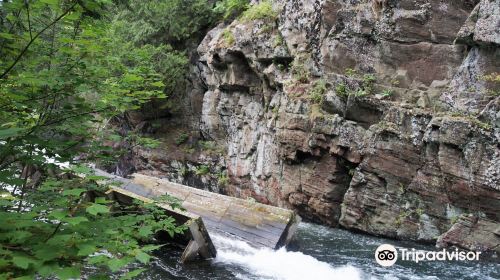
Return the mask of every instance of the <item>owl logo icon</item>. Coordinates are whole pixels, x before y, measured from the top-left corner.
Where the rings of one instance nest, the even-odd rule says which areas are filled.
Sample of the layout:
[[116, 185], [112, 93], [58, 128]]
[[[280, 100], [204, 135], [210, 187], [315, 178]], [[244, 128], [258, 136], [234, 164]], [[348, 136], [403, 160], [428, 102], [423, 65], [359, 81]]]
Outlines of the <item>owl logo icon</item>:
[[395, 247], [389, 244], [382, 244], [376, 249], [375, 254], [375, 259], [378, 264], [385, 267], [389, 267], [395, 264], [397, 260], [398, 256], [397, 251]]

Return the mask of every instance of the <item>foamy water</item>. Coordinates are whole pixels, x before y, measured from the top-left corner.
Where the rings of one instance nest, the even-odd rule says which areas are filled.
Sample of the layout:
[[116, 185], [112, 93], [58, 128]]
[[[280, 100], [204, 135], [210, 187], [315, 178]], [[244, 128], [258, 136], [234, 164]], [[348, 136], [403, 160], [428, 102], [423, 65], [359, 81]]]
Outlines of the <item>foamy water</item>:
[[410, 262], [399, 262], [391, 267], [383, 267], [377, 264], [374, 259], [374, 252], [380, 244], [388, 243], [403, 248], [415, 248], [419, 250], [434, 250], [433, 246], [421, 245], [410, 242], [402, 242], [353, 233], [340, 229], [334, 229], [306, 223], [301, 223], [298, 228], [296, 238], [292, 243], [289, 250], [282, 249], [275, 251], [267, 249], [256, 249], [241, 241], [223, 236], [210, 234], [218, 251], [216, 260], [183, 264], [178, 262], [183, 251], [165, 247], [156, 253], [160, 257], [155, 259], [151, 266], [141, 279], [156, 280], [229, 280], [233, 279], [256, 280], [335, 279], [344, 280], [358, 279], [367, 280], [484, 280], [495, 280], [500, 279], [500, 272], [498, 263], [488, 262], [472, 263], [460, 262], [422, 262], [417, 264]]
[[[217, 235], [213, 235], [212, 240], [217, 248], [218, 254], [215, 263], [240, 266], [250, 274], [256, 276], [260, 279], [291, 280], [316, 279], [319, 280], [326, 279], [330, 280], [335, 279], [356, 280], [361, 279], [361, 271], [353, 266], [348, 266], [334, 267], [327, 263], [322, 262], [311, 256], [298, 252], [291, 252], [283, 248], [275, 251], [267, 248], [256, 249], [244, 242]], [[249, 279], [248, 275], [238, 274], [235, 276], [241, 279]]]

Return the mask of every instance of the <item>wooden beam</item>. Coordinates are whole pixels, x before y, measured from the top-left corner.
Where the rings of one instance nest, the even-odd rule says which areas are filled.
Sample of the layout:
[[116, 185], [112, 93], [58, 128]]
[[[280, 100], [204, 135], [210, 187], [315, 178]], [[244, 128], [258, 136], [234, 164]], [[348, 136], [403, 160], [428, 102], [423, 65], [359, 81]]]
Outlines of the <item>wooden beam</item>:
[[131, 199], [137, 199], [147, 202], [154, 202], [154, 198], [164, 195], [169, 195], [178, 199], [184, 211], [179, 209], [173, 209], [167, 204], [157, 204], [173, 215], [183, 217], [188, 223], [191, 240], [185, 250], [182, 258], [185, 262], [191, 260], [197, 255], [206, 258], [213, 258], [216, 254], [216, 250], [210, 238], [209, 233], [221, 233], [227, 236], [234, 236], [238, 239], [246, 242], [255, 247], [264, 247], [276, 249], [287, 245], [291, 240], [301, 219], [293, 211], [242, 199], [227, 196], [167, 181], [167, 180], [135, 173], [130, 180], [97, 170], [97, 175], [103, 176], [122, 183], [121, 187], [112, 187], [113, 192], [118, 193]]

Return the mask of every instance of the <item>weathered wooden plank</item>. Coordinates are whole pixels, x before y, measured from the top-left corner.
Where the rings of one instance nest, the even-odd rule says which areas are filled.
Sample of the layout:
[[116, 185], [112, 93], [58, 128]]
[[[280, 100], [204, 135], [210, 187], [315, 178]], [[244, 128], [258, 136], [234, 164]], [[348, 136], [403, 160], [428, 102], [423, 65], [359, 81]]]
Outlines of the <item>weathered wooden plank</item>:
[[292, 211], [255, 202], [222, 195], [170, 182], [164, 179], [155, 178], [140, 174], [134, 174], [132, 182], [142, 185], [146, 188], [151, 188], [162, 194], [168, 194], [182, 200], [182, 205], [187, 211], [198, 214], [206, 221], [206, 225], [209, 231], [225, 232], [237, 236], [255, 246], [260, 247], [264, 246], [274, 248], [286, 245], [288, 243], [296, 228], [292, 224], [299, 221], [296, 216]]
[[[122, 189], [150, 199], [165, 194], [175, 197], [180, 200], [183, 208], [191, 215], [201, 217], [208, 232], [221, 232], [231, 236], [236, 236], [240, 239], [256, 247], [278, 248], [287, 244], [292, 237], [300, 220], [292, 211], [259, 203], [218, 194], [170, 182], [166, 180], [135, 173], [132, 180], [113, 176], [123, 183]], [[189, 251], [202, 246], [195, 240], [196, 244], [190, 244]], [[186, 258], [190, 258], [191, 254], [187, 253]]]
[[[212, 242], [209, 234], [205, 226], [201, 217], [195, 214], [179, 209], [174, 209], [167, 204], [157, 203], [157, 205], [166, 211], [170, 215], [177, 218], [176, 221], [187, 225], [189, 230], [188, 233], [191, 237], [191, 238], [181, 257], [181, 262], [187, 262], [193, 260], [198, 255], [205, 259], [214, 258], [216, 257], [216, 249]], [[128, 183], [123, 185], [128, 189], [124, 189], [120, 187], [112, 187], [108, 194], [113, 199], [119, 202], [128, 204], [134, 199], [140, 200], [147, 203], [154, 203], [154, 200], [146, 195], [152, 196], [153, 192], [143, 191], [139, 191], [141, 186]], [[140, 194], [135, 193], [137, 190]]]

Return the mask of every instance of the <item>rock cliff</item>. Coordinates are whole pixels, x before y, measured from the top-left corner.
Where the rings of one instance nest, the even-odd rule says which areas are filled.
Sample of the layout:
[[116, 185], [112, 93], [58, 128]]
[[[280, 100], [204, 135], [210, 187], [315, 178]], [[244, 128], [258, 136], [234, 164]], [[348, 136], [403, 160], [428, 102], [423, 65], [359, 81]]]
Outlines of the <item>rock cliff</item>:
[[320, 223], [387, 237], [436, 243], [440, 246], [456, 245], [467, 249], [500, 252], [500, 31], [500, 0], [274, 0], [272, 10], [253, 18], [240, 18], [230, 23], [220, 24], [209, 32], [198, 47], [186, 102], [180, 105], [184, 112], [177, 120], [169, 119], [156, 133], [166, 144], [156, 150], [136, 149], [132, 160], [136, 169], [195, 186], [297, 210], [302, 217]]

